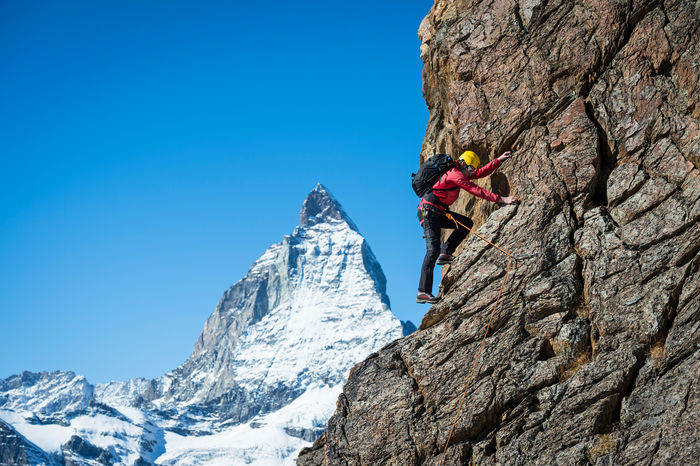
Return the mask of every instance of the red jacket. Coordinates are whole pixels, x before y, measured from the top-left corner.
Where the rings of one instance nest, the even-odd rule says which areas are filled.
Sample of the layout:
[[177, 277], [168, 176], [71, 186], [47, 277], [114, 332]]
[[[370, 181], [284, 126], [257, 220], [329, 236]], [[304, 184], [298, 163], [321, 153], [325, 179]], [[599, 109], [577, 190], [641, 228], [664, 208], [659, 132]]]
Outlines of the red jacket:
[[[502, 198], [501, 196], [480, 187], [468, 180], [487, 177], [500, 166], [500, 161], [496, 158], [489, 163], [473, 172], [471, 175], [465, 175], [458, 169], [456, 165], [443, 174], [433, 186], [433, 193], [441, 203], [448, 206], [455, 202], [459, 195], [460, 188], [480, 198], [493, 202], [501, 202]], [[436, 205], [429, 202], [422, 198], [419, 207], [426, 203], [433, 205], [443, 210], [442, 206]]]

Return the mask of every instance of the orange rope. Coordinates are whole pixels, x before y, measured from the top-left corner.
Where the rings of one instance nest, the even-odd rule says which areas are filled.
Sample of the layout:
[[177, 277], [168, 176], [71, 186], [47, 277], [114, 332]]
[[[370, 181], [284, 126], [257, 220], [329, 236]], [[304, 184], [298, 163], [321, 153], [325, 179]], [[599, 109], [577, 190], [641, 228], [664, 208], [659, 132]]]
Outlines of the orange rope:
[[466, 229], [470, 232], [477, 236], [481, 239], [497, 249], [502, 252], [508, 256], [512, 258], [513, 256], [493, 243], [488, 240], [457, 220], [453, 217], [449, 211], [445, 212], [445, 214], [448, 219], [454, 221], [455, 225], [459, 225]]
[[471, 370], [466, 388], [460, 401], [459, 407], [446, 442], [445, 446], [439, 465], [442, 466], [452, 435], [463, 406], [475, 369], [480, 357], [483, 348], [484, 348], [487, 335], [491, 325], [494, 314], [502, 293], [513, 260], [513, 256], [464, 225], [456, 220], [448, 211], [446, 214], [447, 218], [460, 225], [508, 256], [511, 257], [509, 261], [503, 281], [501, 285], [497, 299], [492, 309], [485, 333]]

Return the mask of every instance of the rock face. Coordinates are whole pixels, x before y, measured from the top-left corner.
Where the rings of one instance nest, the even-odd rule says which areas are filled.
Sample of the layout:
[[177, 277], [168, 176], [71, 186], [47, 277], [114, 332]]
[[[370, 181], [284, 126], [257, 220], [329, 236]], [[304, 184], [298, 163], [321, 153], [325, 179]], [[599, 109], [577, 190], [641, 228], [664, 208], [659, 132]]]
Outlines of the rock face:
[[462, 410], [448, 444], [448, 436], [506, 270], [508, 258], [472, 235], [442, 279], [442, 301], [428, 311], [418, 331], [374, 354], [353, 369], [324, 435], [300, 455], [299, 465], [419, 464], [438, 465], [446, 448], [444, 464], [690, 464], [700, 459], [700, 386], [696, 378], [700, 370], [700, 95], [698, 82], [700, 55], [700, 3], [685, 0], [580, 2], [560, 0], [471, 1], [437, 0], [421, 26], [424, 94], [431, 113], [420, 160], [438, 152], [478, 151], [484, 162], [511, 148], [515, 156], [482, 185], [501, 194], [512, 194], [523, 201], [520, 205], [500, 207], [465, 195], [455, 207], [467, 209], [485, 236], [518, 258], [509, 275]]
[[98, 464], [115, 464], [115, 459], [108, 450], [99, 448], [80, 437], [73, 435], [62, 447], [63, 459], [65, 466], [79, 466], [88, 461], [92, 461]]
[[58, 460], [48, 455], [35, 445], [30, 442], [24, 437], [7, 424], [0, 420], [0, 465], [36, 464], [53, 465], [57, 465], [61, 464]]

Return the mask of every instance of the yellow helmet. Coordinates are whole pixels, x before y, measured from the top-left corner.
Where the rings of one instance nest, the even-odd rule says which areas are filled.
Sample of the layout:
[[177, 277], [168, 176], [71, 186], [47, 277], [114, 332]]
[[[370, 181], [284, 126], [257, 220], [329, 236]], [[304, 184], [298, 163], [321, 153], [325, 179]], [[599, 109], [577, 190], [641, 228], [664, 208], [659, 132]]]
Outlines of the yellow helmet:
[[478, 156], [475, 152], [469, 151], [465, 151], [460, 157], [460, 159], [464, 161], [466, 164], [471, 166], [475, 169], [479, 168], [480, 164], [480, 161]]

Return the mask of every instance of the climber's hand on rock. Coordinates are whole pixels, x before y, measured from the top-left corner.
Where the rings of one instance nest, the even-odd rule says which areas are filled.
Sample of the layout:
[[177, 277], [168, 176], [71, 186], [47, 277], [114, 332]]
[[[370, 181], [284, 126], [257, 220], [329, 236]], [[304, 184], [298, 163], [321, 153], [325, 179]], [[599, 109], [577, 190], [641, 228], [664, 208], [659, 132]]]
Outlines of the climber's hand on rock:
[[518, 199], [512, 196], [508, 196], [506, 197], [502, 197], [501, 199], [501, 203], [506, 204], [514, 204], [518, 203]]
[[508, 159], [512, 156], [512, 152], [511, 151], [507, 151], [502, 154], [502, 155], [498, 157], [499, 162], [503, 162]]

